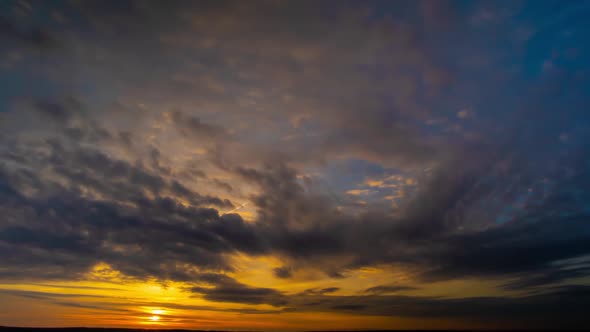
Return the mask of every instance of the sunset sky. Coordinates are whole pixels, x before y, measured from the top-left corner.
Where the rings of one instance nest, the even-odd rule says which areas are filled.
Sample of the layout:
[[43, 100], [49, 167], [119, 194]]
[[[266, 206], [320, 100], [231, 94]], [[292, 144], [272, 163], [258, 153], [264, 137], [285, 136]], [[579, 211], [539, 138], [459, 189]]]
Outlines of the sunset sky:
[[243, 330], [511, 328], [590, 328], [590, 19], [590, 1], [262, 1], [0, 0], [0, 326], [80, 326]]

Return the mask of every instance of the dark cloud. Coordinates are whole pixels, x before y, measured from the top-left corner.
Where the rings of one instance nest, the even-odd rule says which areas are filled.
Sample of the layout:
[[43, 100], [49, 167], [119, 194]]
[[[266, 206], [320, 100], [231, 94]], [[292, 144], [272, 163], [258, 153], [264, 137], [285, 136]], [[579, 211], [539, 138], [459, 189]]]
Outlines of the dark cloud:
[[16, 295], [24, 297], [39, 299], [64, 298], [82, 298], [86, 297], [91, 298], [108, 298], [105, 296], [100, 295], [84, 294], [77, 294], [55, 293], [51, 293], [34, 291], [16, 290], [0, 289], [0, 293], [3, 293], [12, 295]]
[[387, 315], [401, 317], [437, 318], [448, 317], [461, 318], [481, 326], [492, 326], [499, 328], [510, 326], [519, 327], [535, 327], [539, 328], [562, 327], [578, 328], [585, 325], [583, 317], [583, 306], [588, 300], [588, 290], [586, 286], [559, 288], [548, 293], [518, 298], [502, 298], [496, 297], [452, 299], [443, 299], [424, 297], [391, 296], [363, 297], [330, 296], [323, 297], [320, 305], [315, 305], [309, 308], [296, 307], [300, 310], [329, 311], [353, 311], [357, 314], [378, 315]]
[[206, 139], [213, 139], [220, 138], [227, 135], [224, 128], [204, 123], [198, 118], [192, 116], [188, 116], [179, 111], [174, 111], [171, 116], [173, 122], [177, 127], [181, 134], [188, 138], [201, 140]]
[[62, 47], [61, 42], [57, 39], [55, 35], [49, 28], [41, 26], [19, 26], [10, 20], [0, 15], [0, 35], [6, 42], [1, 46], [5, 47], [12, 43], [17, 47], [24, 47], [47, 51], [57, 49]]
[[[501, 162], [491, 162], [489, 158], [483, 156], [470, 165], [452, 163], [440, 171], [405, 208], [406, 214], [400, 217], [393, 217], [380, 213], [369, 213], [355, 217], [335, 213], [328, 202], [315, 199], [307, 194], [292, 170], [273, 166], [263, 172], [241, 169], [236, 170], [241, 175], [260, 184], [264, 190], [262, 195], [254, 198], [262, 220], [277, 227], [268, 230], [264, 237], [271, 242], [274, 250], [306, 266], [316, 259], [319, 268], [330, 274], [380, 263], [405, 264], [422, 268], [419, 277], [426, 280], [445, 280], [464, 277], [508, 277], [523, 278], [522, 285], [541, 285], [543, 281], [553, 283], [584, 275], [587, 270], [554, 266], [556, 262], [586, 255], [590, 252], [585, 209], [582, 197], [585, 191], [577, 191], [576, 199], [571, 195], [588, 180], [584, 170], [585, 161], [578, 160], [577, 165], [569, 164], [572, 171], [568, 179], [557, 180], [552, 190], [539, 197], [532, 195], [529, 189], [534, 183], [512, 181], [513, 174], [500, 174]], [[493, 208], [480, 205], [491, 199], [502, 199], [506, 202], [515, 199], [504, 195], [514, 195], [515, 190], [529, 199], [528, 205], [509, 211], [512, 220], [498, 221], [499, 215]], [[490, 216], [480, 215], [481, 220], [470, 220], [472, 209], [484, 209], [476, 212], [489, 212]], [[338, 265], [328, 257], [353, 256], [353, 260], [344, 260]], [[276, 269], [275, 275], [284, 276], [282, 269]], [[493, 186], [485, 180], [494, 177]], [[519, 172], [516, 165], [512, 172]]]
[[[170, 199], [163, 198], [151, 200], [136, 193], [130, 196], [126, 193], [117, 195], [126, 201], [106, 202], [82, 197], [75, 187], [65, 188], [55, 184], [47, 198], [31, 198], [18, 195], [11, 191], [12, 186], [3, 178], [3, 195], [11, 195], [2, 207], [11, 216], [3, 224], [1, 231], [0, 250], [8, 259], [8, 266], [1, 270], [4, 278], [79, 278], [97, 263], [104, 262], [128, 275], [143, 278], [151, 276], [163, 279], [191, 280], [199, 269], [206, 268], [231, 270], [222, 254], [236, 251], [251, 252], [263, 252], [263, 247], [257, 234], [236, 215], [219, 216], [216, 210], [205, 208], [186, 208]], [[141, 188], [140, 182], [136, 180], [134, 189]], [[123, 202], [129, 202], [136, 207], [124, 206]], [[11, 176], [11, 183], [18, 177]], [[94, 183], [86, 181], [86, 187]], [[19, 174], [13, 170], [10, 174]], [[107, 172], [109, 167], [102, 167]]]
[[292, 272], [290, 267], [278, 267], [273, 270], [274, 275], [278, 278], [285, 279], [287, 279], [291, 277], [292, 276]]
[[73, 99], [67, 99], [64, 103], [54, 102], [55, 101], [40, 100], [35, 103], [36, 108], [42, 116], [45, 116], [49, 119], [65, 125], [70, 119], [73, 115], [80, 107], [79, 103]]
[[[418, 297], [389, 295], [371, 296], [351, 296], [323, 295], [331, 292], [306, 292], [291, 296], [278, 295], [277, 292], [267, 289], [245, 288], [241, 285], [224, 288], [218, 291], [208, 290], [212, 293], [219, 292], [219, 297], [210, 296], [211, 300], [224, 302], [228, 301], [225, 291], [236, 290], [236, 295], [230, 298], [229, 302], [256, 303], [276, 303], [268, 298], [279, 296], [293, 311], [302, 312], [310, 311], [317, 312], [354, 312], [361, 315], [383, 315], [401, 317], [428, 318], [438, 318], [449, 317], [461, 319], [482, 325], [490, 320], [494, 320], [491, 326], [499, 328], [510, 326], [516, 322], [518, 327], [579, 327], [584, 326], [584, 304], [588, 302], [588, 290], [586, 286], [558, 287], [541, 294], [512, 298], [490, 297], [480, 297], [456, 299], [448, 299], [428, 297]], [[195, 292], [207, 292], [198, 287]]]
[[[229, 200], [196, 193], [188, 189], [176, 180], [168, 181], [160, 175], [155, 174], [139, 165], [132, 165], [124, 161], [112, 159], [100, 151], [79, 149], [71, 151], [58, 144], [52, 146], [53, 150], [47, 166], [53, 166], [54, 171], [78, 185], [85, 185], [109, 194], [113, 198], [124, 200], [130, 199], [144, 202], [142, 190], [147, 190], [156, 196], [163, 195], [167, 192], [175, 196], [183, 198], [196, 205], [212, 205], [224, 208], [234, 207]], [[158, 204], [170, 203], [173, 205], [178, 204], [163, 197]], [[75, 173], [70, 170], [76, 168]], [[175, 207], [169, 206], [170, 210]]]
[[309, 295], [323, 295], [332, 293], [336, 292], [341, 288], [335, 287], [327, 287], [329, 288], [324, 288], [318, 289], [314, 288], [305, 290], [302, 294]]
[[216, 279], [212, 288], [198, 287], [194, 287], [190, 290], [195, 293], [202, 294], [203, 298], [211, 301], [220, 302], [229, 302], [249, 304], [269, 304], [275, 306], [282, 306], [287, 303], [284, 295], [279, 291], [269, 288], [254, 287], [248, 286], [230, 278]]
[[407, 286], [391, 285], [379, 285], [381, 286], [376, 286], [368, 288], [364, 291], [367, 293], [378, 294], [387, 294], [396, 293], [402, 291], [411, 290], [415, 290], [418, 288], [414, 287]]

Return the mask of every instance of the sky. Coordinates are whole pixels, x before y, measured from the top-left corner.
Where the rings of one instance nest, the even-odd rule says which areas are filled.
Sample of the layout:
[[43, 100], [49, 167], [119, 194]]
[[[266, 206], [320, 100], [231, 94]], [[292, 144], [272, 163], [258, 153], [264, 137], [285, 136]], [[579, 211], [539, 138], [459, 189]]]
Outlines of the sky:
[[0, 0], [0, 326], [81, 326], [283, 331], [312, 330], [403, 329], [590, 328], [587, 312], [590, 301], [590, 99], [590, 1], [264, 1]]

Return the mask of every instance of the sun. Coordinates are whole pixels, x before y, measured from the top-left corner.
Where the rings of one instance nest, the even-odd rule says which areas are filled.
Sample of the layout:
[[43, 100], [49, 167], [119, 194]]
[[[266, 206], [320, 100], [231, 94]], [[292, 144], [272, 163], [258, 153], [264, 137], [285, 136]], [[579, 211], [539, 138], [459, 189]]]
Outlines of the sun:
[[151, 312], [153, 315], [161, 315], [165, 313], [166, 312], [162, 309], [152, 309]]
[[149, 308], [145, 308], [144, 306], [143, 310], [146, 314], [143, 319], [144, 319], [144, 323], [151, 324], [159, 324], [163, 318], [163, 317], [167, 312], [167, 310], [160, 308]]

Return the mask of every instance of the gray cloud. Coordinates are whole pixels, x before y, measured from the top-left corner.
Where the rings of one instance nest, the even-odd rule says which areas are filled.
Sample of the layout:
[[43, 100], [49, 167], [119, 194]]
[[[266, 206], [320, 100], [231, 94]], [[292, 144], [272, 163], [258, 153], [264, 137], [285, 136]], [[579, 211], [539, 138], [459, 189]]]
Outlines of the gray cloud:
[[273, 271], [274, 274], [277, 278], [286, 279], [290, 278], [292, 276], [292, 272], [290, 267], [278, 267], [280, 268], [275, 268]]
[[13, 44], [17, 47], [24, 47], [47, 51], [57, 49], [62, 46], [60, 42], [52, 31], [46, 27], [40, 26], [19, 27], [8, 19], [4, 17], [0, 17], [0, 34], [6, 42], [1, 46], [6, 47], [8, 45]]
[[221, 137], [227, 135], [223, 127], [215, 126], [204, 123], [199, 119], [195, 117], [188, 116], [178, 111], [172, 112], [172, 120], [178, 128], [180, 133], [185, 136], [192, 139], [213, 139]]
[[248, 286], [230, 278], [224, 278], [216, 280], [215, 279], [214, 286], [209, 288], [201, 287], [195, 287], [191, 288], [191, 291], [202, 295], [205, 299], [216, 302], [229, 302], [249, 304], [269, 304], [275, 306], [282, 306], [287, 303], [284, 295], [280, 292], [270, 288], [254, 287]]
[[368, 288], [364, 291], [367, 293], [378, 294], [387, 294], [396, 293], [402, 291], [411, 290], [415, 290], [418, 288], [414, 287], [397, 285], [379, 285], [381, 286], [376, 286]]

